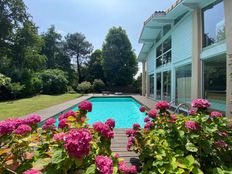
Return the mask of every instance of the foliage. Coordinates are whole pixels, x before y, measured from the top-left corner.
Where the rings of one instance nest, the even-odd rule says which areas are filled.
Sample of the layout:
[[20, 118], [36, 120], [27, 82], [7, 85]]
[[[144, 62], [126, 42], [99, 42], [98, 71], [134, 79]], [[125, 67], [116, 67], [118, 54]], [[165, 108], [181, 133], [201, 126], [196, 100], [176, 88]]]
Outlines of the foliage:
[[91, 53], [93, 48], [92, 44], [87, 41], [85, 36], [83, 34], [79, 33], [75, 33], [73, 34], [69, 34], [65, 37], [66, 41], [66, 50], [67, 54], [71, 57], [76, 61], [77, 69], [78, 82], [82, 82], [82, 77], [83, 79], [81, 72], [81, 65], [85, 62], [88, 55], [89, 54]]
[[40, 123], [41, 118], [37, 115], [31, 115], [22, 120], [18, 119], [5, 120], [0, 122], [0, 138], [1, 142], [0, 157], [0, 173], [9, 173], [9, 172], [26, 174], [34, 171], [34, 173], [53, 174], [58, 173], [101, 174], [129, 174], [136, 173], [135, 167], [126, 167], [124, 162], [110, 150], [111, 138], [113, 138], [113, 129], [116, 123], [111, 119], [107, 120], [106, 123], [97, 122], [91, 128], [87, 123], [86, 113], [92, 110], [92, 103], [85, 101], [79, 105], [80, 110], [76, 112], [70, 111], [59, 116], [59, 122], [58, 128], [53, 124], [57, 121], [53, 118], [46, 120], [42, 127], [37, 128]]
[[15, 99], [16, 99], [19, 94], [21, 94], [21, 93], [25, 86], [20, 84], [19, 82], [17, 83], [12, 83], [10, 86], [11, 92], [13, 95]]
[[95, 92], [101, 92], [105, 86], [104, 82], [100, 79], [95, 79], [93, 82], [93, 88]]
[[67, 91], [67, 87], [68, 83], [66, 75], [62, 70], [56, 69], [48, 69], [43, 71], [39, 73], [38, 72], [38, 76], [42, 81], [42, 90], [44, 94], [59, 94], [63, 93]]
[[134, 82], [135, 83], [133, 83], [135, 87], [136, 87], [139, 93], [142, 94], [142, 73], [140, 73], [140, 74]]
[[102, 53], [103, 59], [103, 65], [106, 81], [110, 84], [108, 85], [117, 86], [127, 86], [128, 84], [132, 84], [133, 78], [133, 77], [136, 73], [138, 68], [137, 66], [136, 57], [135, 53], [133, 52], [131, 44], [125, 30], [124, 31], [121, 27], [115, 28], [117, 27], [112, 27], [109, 31], [106, 37], [105, 42], [103, 45]]
[[86, 81], [85, 81], [81, 83], [80, 83], [77, 88], [78, 91], [82, 93], [87, 93], [91, 91], [92, 90], [92, 86], [90, 82]]
[[104, 76], [103, 63], [102, 51], [98, 49], [94, 51], [89, 58], [90, 59], [87, 65], [89, 73], [89, 79], [92, 83], [94, 79], [100, 79], [104, 80]]
[[10, 94], [10, 88], [11, 82], [11, 78], [8, 77], [0, 73], [0, 99], [6, 99]]
[[158, 102], [156, 106], [156, 110], [152, 110], [148, 113], [149, 117], [145, 119], [146, 122], [144, 130], [134, 126], [134, 132], [128, 134], [130, 137], [128, 143], [128, 149], [140, 153], [139, 157], [143, 164], [143, 168], [142, 173], [146, 174], [153, 173], [191, 173], [195, 174], [206, 173], [223, 173], [226, 171], [232, 171], [231, 161], [232, 162], [231, 156], [232, 154], [232, 138], [231, 140], [232, 133], [231, 128], [232, 122], [228, 118], [224, 117], [218, 112], [213, 112], [210, 114], [206, 111], [209, 104], [206, 100], [198, 99], [193, 102], [193, 106], [198, 107], [190, 116], [177, 115], [173, 115], [167, 111], [168, 106], [169, 106], [167, 102]]

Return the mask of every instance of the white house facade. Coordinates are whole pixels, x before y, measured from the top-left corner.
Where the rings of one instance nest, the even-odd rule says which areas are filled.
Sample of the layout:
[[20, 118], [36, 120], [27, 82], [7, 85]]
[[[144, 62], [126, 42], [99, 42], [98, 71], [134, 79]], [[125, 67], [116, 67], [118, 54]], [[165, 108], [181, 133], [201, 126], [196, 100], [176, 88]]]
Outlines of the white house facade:
[[150, 18], [145, 21], [139, 40], [143, 45], [138, 57], [138, 60], [143, 63], [142, 94], [154, 100], [166, 100], [171, 102], [175, 105], [182, 103], [191, 103], [192, 100], [198, 98], [205, 98], [211, 102], [211, 108], [217, 110], [225, 112], [227, 116], [232, 117], [232, 80], [231, 76], [232, 72], [232, 0], [178, 0], [172, 7], [165, 11], [156, 11]]

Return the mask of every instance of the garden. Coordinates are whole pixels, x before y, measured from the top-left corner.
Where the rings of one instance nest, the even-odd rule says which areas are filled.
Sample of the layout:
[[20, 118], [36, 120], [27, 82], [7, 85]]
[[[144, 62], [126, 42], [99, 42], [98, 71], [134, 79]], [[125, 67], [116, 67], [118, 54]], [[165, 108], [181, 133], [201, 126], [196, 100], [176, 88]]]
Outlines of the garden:
[[88, 119], [87, 114], [92, 111], [92, 103], [88, 101], [81, 102], [78, 106], [79, 110], [75, 112], [71, 110], [58, 116], [59, 124], [55, 127], [56, 119], [51, 117], [42, 123], [40, 115], [30, 115], [24, 119], [8, 119], [0, 122], [0, 173], [13, 174], [19, 173], [26, 174], [51, 174], [55, 173], [96, 174], [132, 174], [136, 173], [147, 174], [164, 173], [193, 174], [212, 173], [219, 174], [232, 172], [232, 141], [231, 137], [232, 133], [232, 120], [222, 116], [220, 112], [214, 111], [210, 113], [206, 109], [211, 106], [207, 100], [201, 99], [197, 99], [192, 102], [193, 109], [189, 111], [189, 116], [185, 116], [180, 114], [171, 114], [169, 111], [170, 103], [163, 101], [157, 102], [154, 109], [149, 111], [143, 106], [139, 107], [141, 112], [146, 112], [148, 116], [144, 118], [145, 125], [143, 129], [137, 122], [133, 127], [125, 132], [128, 137], [127, 147], [128, 151], [133, 151], [139, 154], [141, 166], [133, 166], [128, 167], [125, 162], [117, 153], [113, 153], [110, 148], [111, 140], [114, 136], [115, 121], [109, 118], [105, 123], [101, 122], [97, 122], [92, 125], [88, 125]]

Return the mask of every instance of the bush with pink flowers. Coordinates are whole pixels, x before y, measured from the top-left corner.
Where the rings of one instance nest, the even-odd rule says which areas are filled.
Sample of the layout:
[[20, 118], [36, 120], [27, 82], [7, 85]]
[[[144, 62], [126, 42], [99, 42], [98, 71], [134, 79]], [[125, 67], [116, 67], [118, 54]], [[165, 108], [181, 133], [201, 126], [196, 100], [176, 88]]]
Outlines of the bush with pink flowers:
[[24, 119], [9, 119], [4, 121], [0, 121], [0, 173], [3, 174], [55, 174], [112, 174], [132, 174], [137, 172], [135, 166], [127, 167], [121, 158], [116, 154], [112, 153], [110, 148], [111, 140], [114, 136], [113, 128], [115, 127], [115, 122], [113, 119], [109, 119], [104, 123], [100, 122], [94, 123], [92, 127], [87, 124], [87, 113], [92, 110], [92, 103], [85, 101], [78, 105], [80, 110], [76, 112], [69, 111], [59, 116], [59, 124], [57, 128], [55, 125], [56, 119], [52, 118], [46, 120], [41, 127], [39, 127], [41, 119], [39, 115], [31, 115]]
[[133, 130], [127, 130], [128, 142], [127, 148], [131, 151], [134, 151], [139, 154], [140, 161], [142, 162], [142, 174], [159, 173], [174, 173], [183, 174], [187, 173], [198, 174], [205, 173], [209, 174], [214, 173], [232, 173], [232, 121], [225, 117], [223, 117], [221, 113], [216, 111], [210, 113], [206, 110], [210, 105], [209, 101], [202, 99], [197, 99], [193, 101], [192, 105], [194, 109], [189, 112], [192, 115], [186, 116], [179, 114], [172, 114], [168, 111], [169, 105], [167, 102], [160, 101], [155, 105], [156, 109], [146, 113], [150, 116], [150, 121], [147, 119], [143, 120], [146, 122], [143, 129], [137, 125], [133, 126]]

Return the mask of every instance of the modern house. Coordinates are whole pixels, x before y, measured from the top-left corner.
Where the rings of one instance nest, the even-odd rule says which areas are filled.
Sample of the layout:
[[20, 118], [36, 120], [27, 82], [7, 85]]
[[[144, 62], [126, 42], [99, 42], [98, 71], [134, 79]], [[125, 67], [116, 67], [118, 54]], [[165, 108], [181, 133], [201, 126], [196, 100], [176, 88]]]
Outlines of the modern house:
[[138, 59], [142, 64], [143, 69], [142, 88], [142, 94], [154, 100], [166, 100], [171, 102], [176, 105], [183, 103], [191, 103], [192, 99], [201, 98], [205, 98], [211, 102], [211, 108], [217, 110], [226, 112], [227, 116], [232, 117], [232, 51], [232, 0], [177, 0], [167, 11], [157, 11], [153, 14], [145, 22], [139, 40], [143, 45], [138, 57]]

